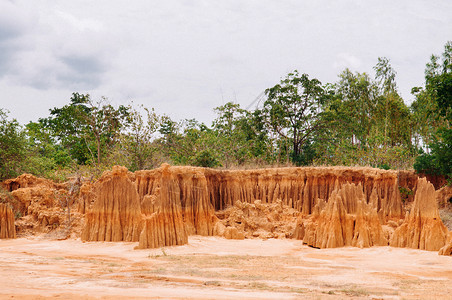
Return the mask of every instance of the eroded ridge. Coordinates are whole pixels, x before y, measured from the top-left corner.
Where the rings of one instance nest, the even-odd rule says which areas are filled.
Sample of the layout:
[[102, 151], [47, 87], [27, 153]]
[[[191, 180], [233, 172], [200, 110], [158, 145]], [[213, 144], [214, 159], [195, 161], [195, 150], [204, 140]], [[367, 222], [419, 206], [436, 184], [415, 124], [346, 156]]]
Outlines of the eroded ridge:
[[327, 203], [323, 199], [319, 199], [310, 218], [306, 220], [303, 242], [311, 246], [318, 248], [330, 248], [346, 246], [353, 246], [362, 248], [377, 245], [381, 246], [389, 244], [383, 232], [381, 224], [375, 207], [375, 203], [366, 203], [362, 187], [360, 183], [358, 185], [346, 183], [342, 186], [335, 189]]
[[[388, 245], [438, 251], [441, 247], [441, 253], [450, 255], [452, 238], [439, 216], [437, 200], [444, 204], [450, 197], [450, 189], [443, 188], [438, 193], [426, 179], [419, 179], [414, 172], [384, 170], [369, 168], [329, 167], [280, 168], [253, 170], [219, 170], [195, 167], [170, 166], [164, 163], [160, 168], [132, 173], [124, 167], [117, 166], [106, 172], [95, 182], [81, 181], [75, 199], [66, 196], [73, 196], [73, 183], [58, 184], [26, 174], [4, 182], [3, 187], [10, 192], [13, 211], [23, 214], [16, 222], [17, 229], [23, 234], [23, 229], [51, 231], [60, 227], [64, 220], [71, 216], [72, 224], [68, 222], [72, 237], [79, 237], [87, 241], [126, 241], [139, 242], [138, 249], [187, 244], [189, 235], [220, 236], [237, 239], [257, 237], [265, 238], [296, 238], [313, 247], [324, 248], [351, 246], [364, 248], [379, 245]], [[67, 207], [62, 207], [61, 198], [73, 200], [67, 202]], [[71, 206], [75, 206], [66, 217], [63, 212]], [[401, 190], [405, 192], [402, 199]]]
[[424, 178], [420, 178], [417, 185], [417, 189], [413, 206], [410, 212], [406, 217], [402, 225], [396, 229], [390, 241], [390, 245], [396, 247], [406, 247], [424, 250], [437, 251], [445, 245], [448, 233], [448, 230], [441, 220], [438, 209], [434, 186]]
[[92, 207], [87, 213], [85, 219], [85, 225], [81, 236], [82, 240], [89, 241], [126, 241], [135, 242], [139, 240], [140, 235], [143, 225], [140, 201], [135, 184], [131, 179], [132, 175], [125, 167], [114, 167], [112, 171], [105, 172], [94, 187], [95, 200]]

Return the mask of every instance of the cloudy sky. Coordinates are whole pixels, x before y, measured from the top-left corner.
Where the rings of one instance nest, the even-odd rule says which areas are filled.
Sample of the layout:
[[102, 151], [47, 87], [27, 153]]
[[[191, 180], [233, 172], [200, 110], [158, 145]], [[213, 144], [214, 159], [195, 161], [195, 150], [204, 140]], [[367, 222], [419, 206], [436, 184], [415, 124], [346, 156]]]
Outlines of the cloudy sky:
[[48, 109], [68, 104], [72, 92], [89, 93], [95, 99], [105, 96], [115, 105], [133, 102], [155, 108], [158, 113], [165, 113], [176, 119], [195, 118], [209, 124], [215, 116], [212, 109], [231, 100], [246, 108], [267, 88], [273, 86], [286, 74], [295, 69], [317, 78], [324, 83], [336, 81], [339, 73], [345, 68], [374, 75], [372, 68], [380, 55], [388, 57], [397, 73], [398, 88], [408, 105], [412, 99], [410, 93], [411, 87], [422, 85], [424, 68], [431, 54], [440, 54], [445, 43], [452, 38], [452, 0], [353, 1], [321, 0], [312, 1], [228, 0], [219, 1], [207, 0], [154, 1], [84, 0], [63, 1], [45, 0], [0, 0], [0, 108], [5, 108], [22, 123], [48, 116]]

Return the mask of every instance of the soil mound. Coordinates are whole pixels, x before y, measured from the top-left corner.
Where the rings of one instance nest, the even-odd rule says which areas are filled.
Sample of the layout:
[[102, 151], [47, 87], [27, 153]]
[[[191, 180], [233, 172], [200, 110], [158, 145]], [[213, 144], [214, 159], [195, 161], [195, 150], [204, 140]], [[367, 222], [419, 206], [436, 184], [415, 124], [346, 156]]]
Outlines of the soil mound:
[[233, 239], [249, 238], [257, 237], [266, 239], [269, 238], [287, 238], [291, 237], [297, 222], [297, 217], [301, 214], [294, 209], [283, 204], [281, 200], [269, 204], [264, 203], [260, 200], [255, 200], [253, 204], [245, 203], [237, 201], [233, 205], [221, 211], [215, 212], [220, 221], [221, 225], [218, 225], [216, 234], [224, 237]]
[[452, 232], [449, 232], [447, 240], [445, 246], [440, 249], [438, 253], [440, 255], [452, 255]]
[[1, 184], [6, 196], [4, 200], [12, 207], [15, 217], [17, 217], [16, 223], [17, 235], [24, 235], [42, 233], [47, 233], [63, 225], [63, 227], [70, 227], [68, 214], [68, 210], [75, 200], [69, 192], [67, 188], [70, 183], [58, 184], [46, 179], [36, 177], [30, 174], [24, 174], [12, 179], [6, 180]]
[[441, 208], [449, 206], [452, 206], [452, 187], [447, 185], [441, 188], [436, 191], [436, 199], [439, 207]]
[[173, 191], [178, 187], [178, 182], [174, 177], [168, 165], [158, 169], [159, 178], [152, 182], [155, 186], [150, 193], [141, 198], [138, 191], [135, 174], [128, 171], [125, 167], [116, 166], [110, 171], [104, 172], [101, 178], [93, 185], [82, 186], [81, 191], [79, 209], [87, 211], [85, 221], [85, 225], [81, 237], [84, 241], [124, 241], [139, 242], [138, 248], [151, 248], [186, 244], [188, 240], [185, 226], [183, 222], [181, 205], [178, 197], [174, 197]]
[[10, 192], [12, 192], [18, 189], [23, 188], [34, 187], [38, 186], [43, 187], [43, 186], [57, 188], [64, 188], [65, 184], [59, 184], [55, 183], [50, 180], [42, 178], [39, 178], [31, 174], [23, 174], [15, 178], [6, 180], [1, 184], [4, 189]]

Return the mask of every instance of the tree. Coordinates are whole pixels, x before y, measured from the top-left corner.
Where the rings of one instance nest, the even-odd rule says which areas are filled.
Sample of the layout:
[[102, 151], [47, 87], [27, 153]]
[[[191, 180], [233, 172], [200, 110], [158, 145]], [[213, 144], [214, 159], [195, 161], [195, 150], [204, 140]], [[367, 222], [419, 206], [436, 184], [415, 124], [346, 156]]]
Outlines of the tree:
[[[452, 130], [451, 126], [452, 122], [452, 42], [446, 42], [444, 51], [441, 58], [438, 56], [432, 55], [430, 63], [427, 64], [425, 73], [426, 79], [425, 90], [421, 91], [424, 97], [428, 97], [433, 102], [433, 106], [437, 112], [434, 116], [438, 121], [439, 126], [429, 146], [432, 151], [428, 154], [422, 154], [416, 160], [414, 167], [418, 172], [422, 172], [430, 174], [436, 174], [445, 175], [452, 179]], [[438, 61], [442, 58], [442, 63]]]
[[250, 123], [251, 114], [247, 111], [240, 108], [240, 105], [232, 102], [229, 102], [224, 105], [216, 108], [213, 110], [217, 113], [217, 117], [213, 122], [212, 128], [214, 132], [216, 141], [215, 145], [218, 152], [222, 154], [222, 160], [225, 166], [228, 167], [232, 164], [241, 165], [245, 163], [249, 159], [251, 159], [253, 146], [255, 141], [255, 136]]
[[403, 144], [409, 146], [411, 137], [410, 132], [409, 121], [409, 110], [400, 96], [397, 91], [397, 85], [395, 80], [396, 74], [390, 63], [389, 59], [383, 57], [379, 57], [378, 62], [374, 68], [376, 72], [375, 78], [379, 84], [380, 95], [377, 99], [376, 104], [376, 108], [377, 120], [383, 120], [383, 124], [378, 126], [383, 133], [385, 147], [389, 142], [390, 146], [401, 145]]
[[340, 79], [336, 86], [336, 93], [335, 102], [331, 103], [330, 107], [336, 114], [335, 120], [339, 122], [335, 127], [341, 129], [343, 137], [347, 139], [353, 145], [357, 145], [365, 146], [372, 129], [376, 122], [376, 117], [375, 113], [376, 107], [376, 100], [378, 96], [378, 89], [376, 85], [366, 73], [357, 73], [353, 74], [348, 68], [339, 75]]
[[30, 122], [25, 126], [26, 130], [31, 149], [36, 155], [46, 162], [44, 162], [44, 167], [50, 170], [58, 168], [64, 168], [69, 167], [73, 160], [68, 150], [64, 148], [61, 144], [57, 142], [50, 129], [44, 125], [41, 118], [41, 120], [37, 122]]
[[89, 95], [82, 95], [78, 98], [84, 101], [79, 104], [88, 108], [89, 113], [80, 115], [87, 127], [85, 127], [88, 131], [83, 132], [85, 138], [90, 138], [95, 141], [97, 156], [97, 166], [99, 166], [101, 162], [102, 150], [106, 151], [110, 150], [117, 140], [121, 129], [126, 124], [129, 113], [128, 108], [121, 105], [116, 109], [111, 105], [110, 105], [105, 97], [95, 102], [91, 99]]
[[70, 104], [66, 105], [61, 108], [55, 108], [50, 111], [51, 116], [45, 119], [40, 119], [39, 122], [51, 129], [56, 141], [69, 151], [72, 157], [82, 164], [93, 163], [99, 166], [103, 155], [110, 150], [117, 141], [121, 129], [127, 125], [128, 107], [122, 105], [115, 109], [104, 97], [97, 101], [93, 101], [88, 94], [73, 93]]
[[24, 161], [26, 160], [28, 148], [25, 133], [19, 124], [16, 119], [9, 120], [7, 114], [4, 110], [0, 109], [0, 180], [17, 176], [24, 170]]
[[127, 131], [121, 135], [120, 144], [121, 152], [123, 152], [128, 159], [129, 163], [128, 169], [132, 171], [154, 167], [152, 159], [156, 151], [159, 149], [152, 143], [156, 133], [160, 125], [161, 119], [155, 112], [153, 108], [151, 110], [141, 105], [141, 109], [144, 113], [144, 118], [140, 111], [130, 106], [129, 109], [129, 118]]
[[429, 154], [424, 153], [417, 157], [416, 161], [414, 164], [414, 169], [418, 172], [429, 174], [440, 175], [445, 175], [452, 179], [452, 129], [440, 128], [438, 134], [439, 138], [435, 141], [430, 144], [431, 150]]
[[204, 149], [201, 140], [201, 136], [206, 135], [206, 131], [210, 131], [204, 124], [200, 123], [194, 119], [189, 120], [185, 120], [181, 122], [176, 122], [172, 120], [167, 116], [163, 116], [161, 122], [159, 132], [163, 135], [159, 140], [160, 146], [165, 156], [172, 160], [173, 163], [183, 165], [188, 165], [192, 164], [193, 158], [196, 154], [198, 152]]
[[410, 111], [398, 94], [395, 79], [395, 72], [386, 58], [379, 58], [378, 62], [374, 69], [376, 73], [375, 80], [365, 73], [352, 73], [348, 68], [339, 75], [339, 81], [332, 85], [327, 85], [323, 88], [328, 99], [325, 103], [322, 116], [324, 121], [328, 122], [328, 126], [324, 126], [322, 130], [317, 132], [313, 139], [313, 147], [317, 154], [317, 162], [322, 163], [346, 165], [370, 165], [376, 167], [382, 166], [398, 168], [405, 167], [412, 156], [411, 135], [411, 116]]
[[273, 87], [266, 90], [267, 99], [264, 103], [263, 112], [265, 116], [265, 123], [269, 129], [275, 132], [282, 138], [291, 142], [292, 146], [292, 161], [297, 162], [301, 154], [304, 143], [308, 141], [311, 136], [325, 124], [322, 121], [322, 102], [324, 91], [319, 80], [315, 79], [310, 79], [307, 74], [299, 74], [296, 70], [292, 73], [289, 73], [281, 82]]

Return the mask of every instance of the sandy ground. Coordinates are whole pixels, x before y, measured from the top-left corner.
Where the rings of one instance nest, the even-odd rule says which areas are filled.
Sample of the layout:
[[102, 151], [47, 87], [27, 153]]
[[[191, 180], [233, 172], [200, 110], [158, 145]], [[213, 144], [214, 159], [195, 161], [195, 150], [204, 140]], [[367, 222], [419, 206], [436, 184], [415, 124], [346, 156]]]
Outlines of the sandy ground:
[[362, 299], [452, 299], [452, 257], [440, 256], [435, 252], [385, 247], [375, 247], [366, 249], [350, 248], [326, 249], [315, 249], [302, 245], [301, 241], [269, 239], [226, 240], [222, 238], [191, 236], [188, 245], [156, 249], [134, 250], [137, 243], [118, 243], [96, 242], [83, 243], [79, 240], [47, 240], [40, 237], [0, 240], [0, 299], [125, 299], [146, 299], [150, 298], [177, 299], [341, 299], [347, 298]]

